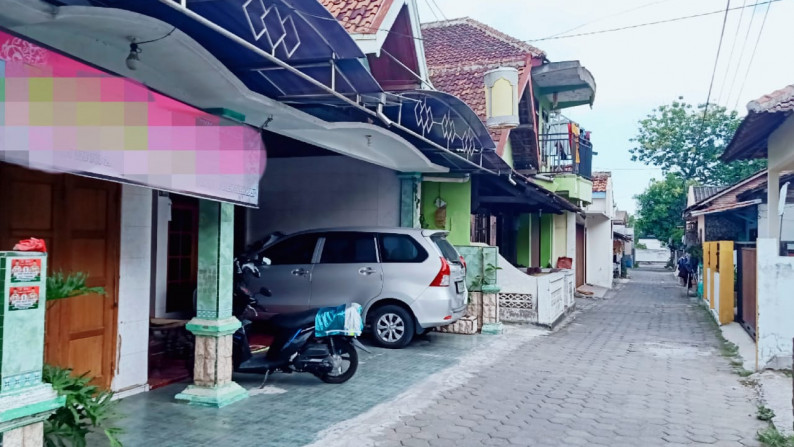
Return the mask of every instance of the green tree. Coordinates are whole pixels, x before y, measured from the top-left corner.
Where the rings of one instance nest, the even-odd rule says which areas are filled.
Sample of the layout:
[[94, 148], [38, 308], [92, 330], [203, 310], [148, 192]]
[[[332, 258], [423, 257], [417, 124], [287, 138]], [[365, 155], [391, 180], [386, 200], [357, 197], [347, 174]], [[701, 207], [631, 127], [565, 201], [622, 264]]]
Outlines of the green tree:
[[692, 183], [684, 180], [676, 174], [668, 173], [664, 180], [653, 180], [644, 192], [635, 196], [638, 204], [636, 226], [637, 234], [641, 236], [653, 236], [666, 243], [672, 238], [673, 246], [679, 245], [684, 232], [683, 228], [684, 222], [682, 218], [683, 212], [686, 207], [688, 186]]
[[718, 105], [710, 104], [704, 118], [704, 105], [694, 106], [684, 102], [681, 96], [669, 105], [663, 105], [655, 109], [644, 119], [640, 121], [637, 136], [631, 140], [635, 145], [630, 151], [633, 160], [660, 167], [665, 174], [674, 173], [686, 180], [694, 180], [701, 184], [720, 186], [732, 184], [757, 172], [766, 167], [766, 160], [744, 161], [725, 164], [719, 161], [719, 156], [723, 153], [736, 131], [741, 121], [735, 111], [729, 111]]

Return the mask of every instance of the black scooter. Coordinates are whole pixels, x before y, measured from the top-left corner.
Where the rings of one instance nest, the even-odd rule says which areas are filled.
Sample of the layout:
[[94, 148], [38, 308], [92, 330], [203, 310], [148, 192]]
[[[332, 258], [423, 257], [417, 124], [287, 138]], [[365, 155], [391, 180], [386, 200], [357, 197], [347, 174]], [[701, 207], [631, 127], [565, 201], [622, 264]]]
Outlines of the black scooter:
[[[243, 272], [248, 271], [257, 277], [261, 274], [251, 258], [242, 259], [238, 256], [235, 260], [235, 282], [233, 300], [233, 314], [241, 321], [242, 327], [233, 334], [233, 360], [234, 372], [264, 374], [263, 387], [269, 375], [274, 372], [304, 372], [311, 373], [327, 383], [344, 383], [354, 375], [358, 366], [358, 356], [355, 344], [366, 351], [353, 336], [334, 335], [321, 337], [315, 336], [315, 319], [320, 309], [312, 309], [302, 312], [277, 315], [266, 321], [269, 331], [275, 338], [266, 353], [253, 354], [249, 343], [248, 334], [253, 322], [247, 317], [256, 317], [261, 307], [243, 281]], [[264, 288], [258, 292], [265, 296], [271, 296], [271, 292]], [[269, 266], [269, 259], [259, 259], [257, 261]]]

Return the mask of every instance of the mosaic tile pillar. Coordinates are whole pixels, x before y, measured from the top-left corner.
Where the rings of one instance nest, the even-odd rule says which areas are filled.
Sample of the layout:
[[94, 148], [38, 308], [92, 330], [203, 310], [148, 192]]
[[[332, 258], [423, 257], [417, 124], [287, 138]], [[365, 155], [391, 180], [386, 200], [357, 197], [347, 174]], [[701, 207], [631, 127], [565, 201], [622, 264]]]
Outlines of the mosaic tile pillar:
[[420, 218], [421, 190], [422, 176], [418, 173], [408, 173], [406, 174], [398, 174], [401, 183], [400, 210], [400, 226], [410, 228], [421, 228]]
[[41, 422], [65, 403], [65, 397], [59, 397], [50, 385], [42, 382], [46, 296], [46, 278], [47, 258], [45, 253], [31, 252], [0, 252], [0, 286], [3, 302], [0, 306], [0, 390], [0, 431], [3, 435], [4, 447], [33, 446], [43, 446], [43, 427]]
[[247, 391], [232, 381], [232, 335], [240, 326], [240, 322], [232, 314], [233, 257], [234, 229], [234, 208], [232, 204], [201, 200], [199, 207], [198, 276], [197, 299], [197, 316], [185, 326], [195, 335], [195, 352], [194, 383], [175, 397], [191, 404], [215, 407], [222, 407], [248, 397]]

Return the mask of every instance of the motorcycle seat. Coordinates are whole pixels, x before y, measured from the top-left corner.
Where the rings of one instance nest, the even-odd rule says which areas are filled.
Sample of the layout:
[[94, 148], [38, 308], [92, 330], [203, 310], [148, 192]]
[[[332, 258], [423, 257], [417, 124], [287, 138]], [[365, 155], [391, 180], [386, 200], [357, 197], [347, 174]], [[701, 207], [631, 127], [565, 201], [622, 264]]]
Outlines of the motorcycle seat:
[[270, 321], [273, 325], [287, 329], [298, 329], [313, 326], [315, 323], [315, 318], [318, 312], [318, 309], [310, 309], [308, 310], [294, 313], [280, 314], [273, 316]]

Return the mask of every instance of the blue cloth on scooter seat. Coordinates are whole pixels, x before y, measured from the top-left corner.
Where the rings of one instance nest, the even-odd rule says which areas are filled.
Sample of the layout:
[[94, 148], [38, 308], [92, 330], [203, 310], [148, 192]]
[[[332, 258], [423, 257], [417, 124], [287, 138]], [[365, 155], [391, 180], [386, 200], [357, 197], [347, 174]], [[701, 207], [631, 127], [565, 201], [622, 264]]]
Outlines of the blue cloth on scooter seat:
[[315, 337], [321, 337], [335, 335], [356, 336], [360, 335], [363, 328], [361, 320], [361, 305], [354, 304], [342, 305], [335, 307], [327, 307], [319, 309], [315, 318]]
[[305, 311], [293, 313], [280, 314], [273, 316], [270, 320], [271, 323], [276, 326], [287, 329], [295, 329], [309, 327], [315, 322], [315, 316], [317, 315], [318, 309], [310, 309]]

